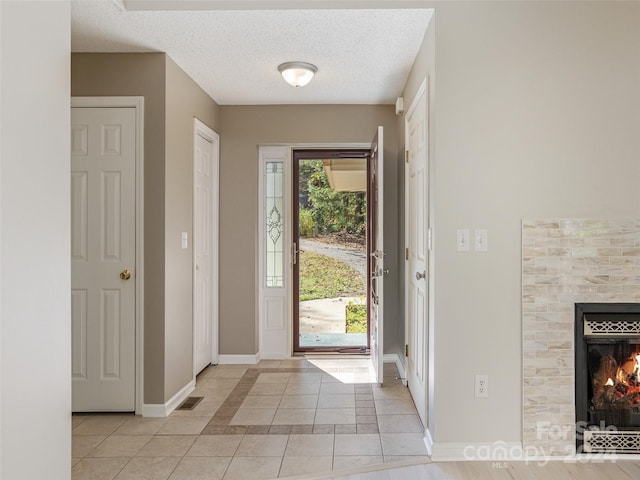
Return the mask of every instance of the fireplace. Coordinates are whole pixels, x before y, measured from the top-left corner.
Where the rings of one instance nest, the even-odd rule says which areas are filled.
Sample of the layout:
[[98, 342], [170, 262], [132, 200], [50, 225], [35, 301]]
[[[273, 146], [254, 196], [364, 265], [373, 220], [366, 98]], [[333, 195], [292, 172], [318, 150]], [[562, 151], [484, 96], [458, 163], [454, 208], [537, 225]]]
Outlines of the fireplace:
[[578, 453], [640, 453], [640, 303], [576, 303], [575, 308], [575, 381], [576, 444]]

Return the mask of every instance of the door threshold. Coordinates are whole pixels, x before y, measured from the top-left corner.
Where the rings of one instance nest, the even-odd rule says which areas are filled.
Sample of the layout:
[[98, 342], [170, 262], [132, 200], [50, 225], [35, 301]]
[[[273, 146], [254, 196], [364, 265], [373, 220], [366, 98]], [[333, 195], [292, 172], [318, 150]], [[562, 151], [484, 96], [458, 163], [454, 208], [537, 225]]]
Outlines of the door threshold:
[[296, 353], [295, 356], [302, 356], [308, 359], [321, 358], [326, 357], [330, 357], [335, 359], [339, 359], [344, 358], [344, 359], [363, 358], [370, 358], [370, 353], [350, 353], [336, 352], [324, 351], [322, 352], [304, 352]]

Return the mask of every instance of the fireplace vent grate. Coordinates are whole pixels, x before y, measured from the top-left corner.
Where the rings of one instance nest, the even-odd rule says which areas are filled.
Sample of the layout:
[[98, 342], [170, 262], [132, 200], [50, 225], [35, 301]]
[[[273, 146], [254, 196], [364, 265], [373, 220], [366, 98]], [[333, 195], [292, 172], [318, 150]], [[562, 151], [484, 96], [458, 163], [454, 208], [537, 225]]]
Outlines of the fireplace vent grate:
[[640, 320], [634, 321], [605, 321], [585, 320], [584, 331], [584, 336], [635, 336], [640, 335]]
[[602, 431], [586, 430], [584, 433], [584, 453], [636, 453], [640, 452], [640, 432], [634, 431]]

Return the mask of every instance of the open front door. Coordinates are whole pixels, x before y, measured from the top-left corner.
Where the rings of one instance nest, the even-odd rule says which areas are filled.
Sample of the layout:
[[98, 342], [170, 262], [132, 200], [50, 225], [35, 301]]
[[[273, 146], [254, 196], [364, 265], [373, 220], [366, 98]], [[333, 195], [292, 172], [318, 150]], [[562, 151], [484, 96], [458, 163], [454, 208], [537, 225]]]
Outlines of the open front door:
[[369, 186], [368, 193], [369, 197], [368, 246], [368, 276], [370, 283], [368, 300], [369, 310], [369, 326], [371, 362], [374, 369], [377, 383], [383, 384], [383, 286], [384, 264], [383, 235], [383, 127], [379, 126], [373, 140], [369, 160]]

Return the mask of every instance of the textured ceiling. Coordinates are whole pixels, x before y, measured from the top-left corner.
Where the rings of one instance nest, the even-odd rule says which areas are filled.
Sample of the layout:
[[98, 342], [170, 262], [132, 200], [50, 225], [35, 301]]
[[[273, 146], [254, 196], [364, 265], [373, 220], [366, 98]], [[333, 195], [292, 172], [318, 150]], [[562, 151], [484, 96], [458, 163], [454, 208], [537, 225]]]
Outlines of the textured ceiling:
[[[111, 0], [72, 0], [72, 52], [165, 52], [215, 100], [222, 105], [274, 104], [392, 104], [401, 93], [425, 33], [432, 11], [428, 9], [370, 9], [159, 11], [124, 11]], [[308, 86], [297, 89], [285, 84], [276, 68], [280, 63], [297, 60], [314, 63], [320, 71]]]

